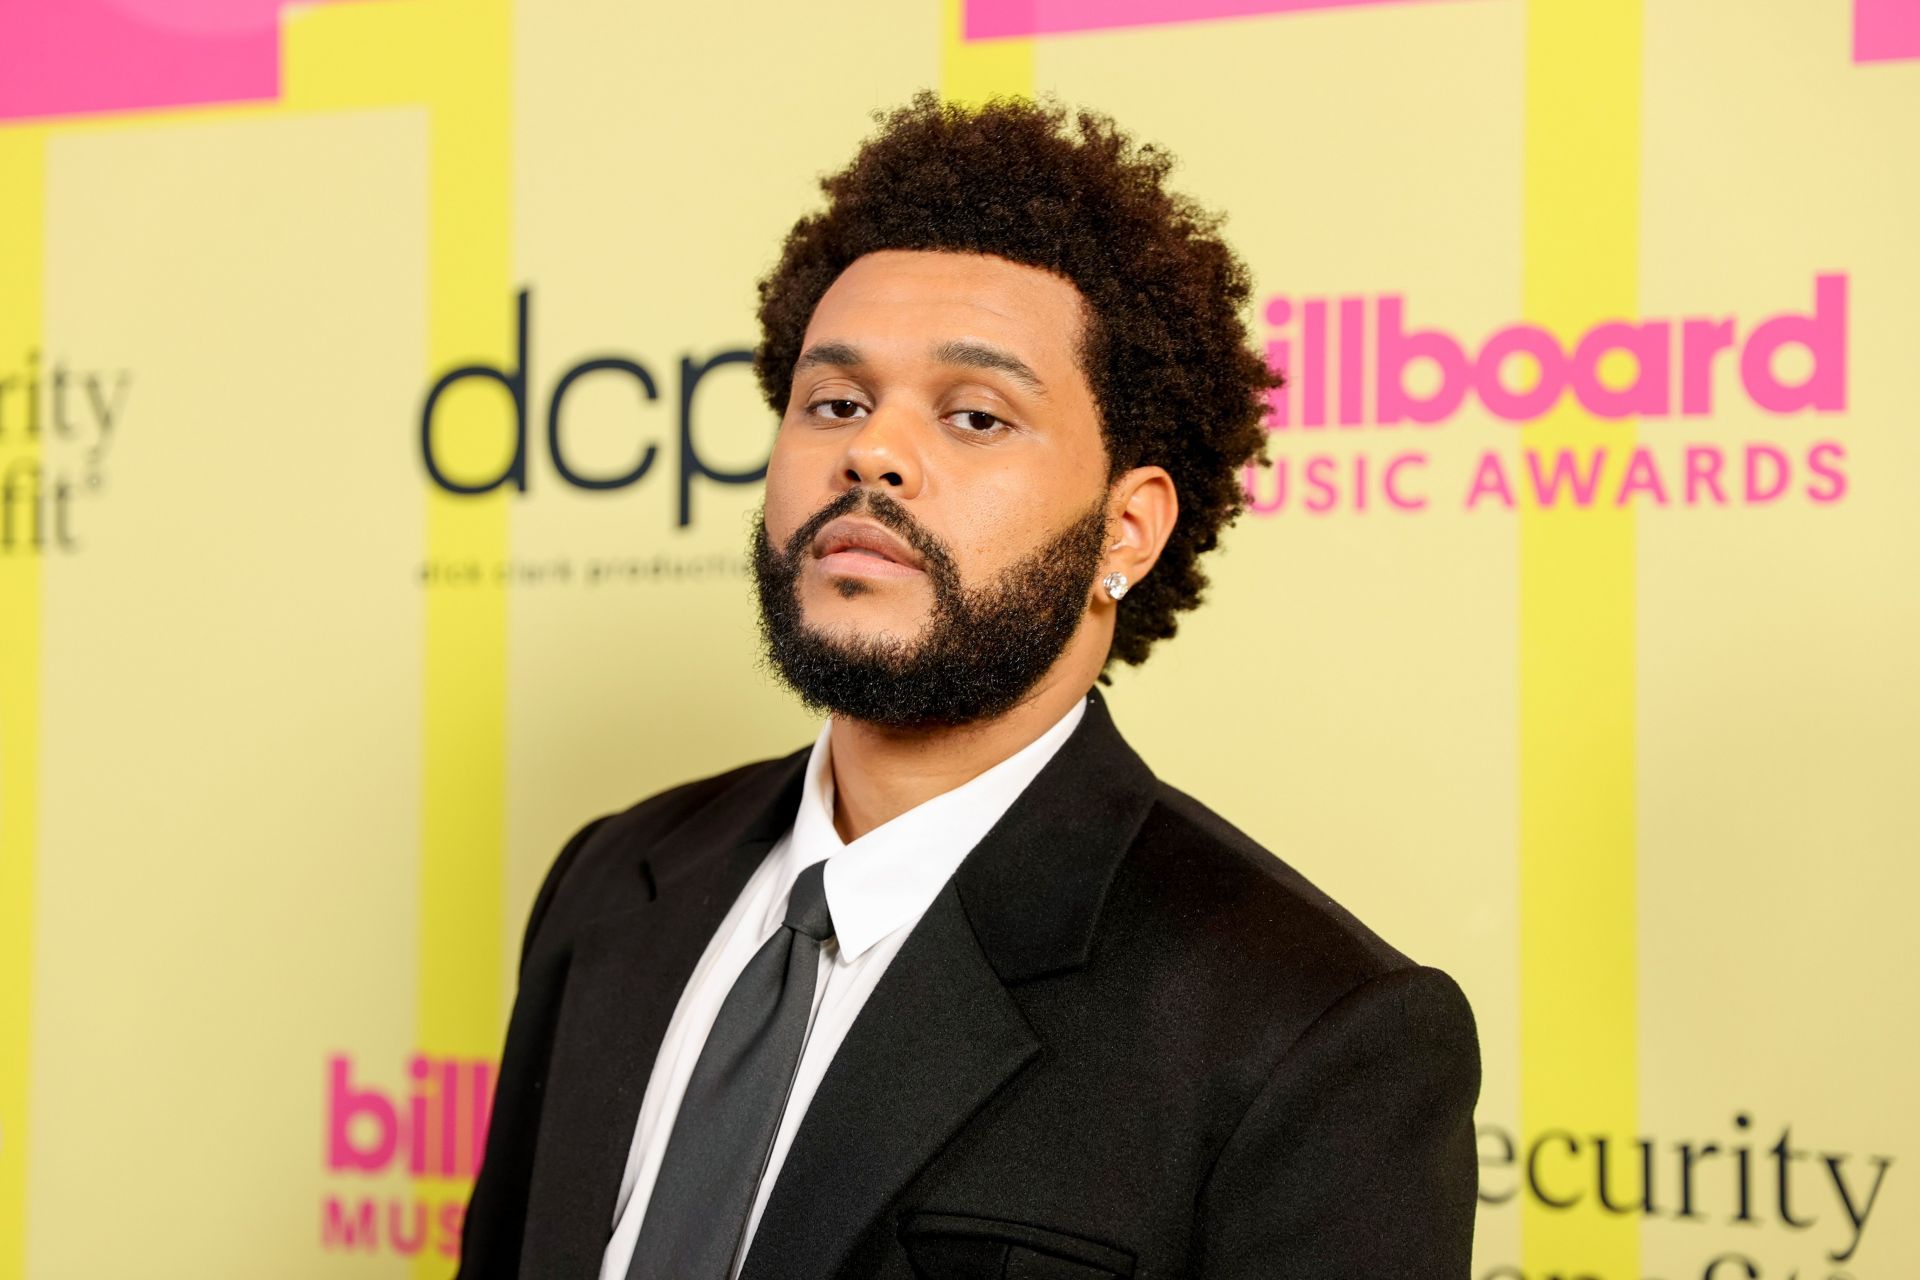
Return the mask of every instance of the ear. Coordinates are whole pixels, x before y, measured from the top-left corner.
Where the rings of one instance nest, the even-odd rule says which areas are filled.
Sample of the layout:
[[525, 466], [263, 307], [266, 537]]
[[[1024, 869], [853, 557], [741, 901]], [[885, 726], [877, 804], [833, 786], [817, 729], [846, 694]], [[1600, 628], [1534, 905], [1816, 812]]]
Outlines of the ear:
[[[1160, 466], [1143, 466], [1124, 473], [1113, 485], [1108, 503], [1110, 535], [1100, 571], [1102, 576], [1116, 570], [1125, 575], [1130, 585], [1137, 585], [1153, 568], [1174, 528], [1178, 517], [1178, 495], [1170, 475]], [[1113, 605], [1104, 591], [1096, 591], [1097, 600]]]

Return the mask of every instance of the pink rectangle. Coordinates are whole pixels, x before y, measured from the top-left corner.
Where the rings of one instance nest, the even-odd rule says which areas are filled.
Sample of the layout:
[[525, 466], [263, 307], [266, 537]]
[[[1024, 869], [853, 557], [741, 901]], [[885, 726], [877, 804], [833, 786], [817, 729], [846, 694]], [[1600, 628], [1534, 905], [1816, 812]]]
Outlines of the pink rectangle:
[[1411, 3], [1419, 0], [966, 0], [964, 31], [967, 39], [989, 39], [1171, 24], [1312, 10]]
[[279, 91], [281, 15], [289, 0], [0, 0], [0, 120], [55, 117], [273, 99]]
[[1853, 14], [1853, 62], [1858, 63], [1920, 59], [1920, 0], [1855, 0]]

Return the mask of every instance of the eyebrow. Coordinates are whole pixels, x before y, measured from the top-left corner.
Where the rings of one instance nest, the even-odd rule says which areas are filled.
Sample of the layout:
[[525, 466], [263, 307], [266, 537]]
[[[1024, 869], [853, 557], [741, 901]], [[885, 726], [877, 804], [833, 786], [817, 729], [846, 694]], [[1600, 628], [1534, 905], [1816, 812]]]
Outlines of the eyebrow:
[[808, 348], [796, 359], [795, 373], [817, 366], [856, 367], [864, 364], [864, 358], [860, 351], [850, 344], [836, 341], [827, 341]]
[[[950, 340], [935, 345], [931, 353], [935, 360], [944, 364], [1001, 372], [1035, 394], [1047, 395], [1047, 386], [1028, 364], [1004, 349], [974, 340]], [[856, 368], [865, 364], [864, 354], [850, 343], [830, 339], [808, 348], [796, 360], [795, 373], [818, 366]]]
[[1044, 396], [1048, 388], [1030, 366], [1008, 351], [980, 342], [967, 340], [953, 340], [936, 345], [931, 355], [940, 363], [1002, 372], [1032, 392]]

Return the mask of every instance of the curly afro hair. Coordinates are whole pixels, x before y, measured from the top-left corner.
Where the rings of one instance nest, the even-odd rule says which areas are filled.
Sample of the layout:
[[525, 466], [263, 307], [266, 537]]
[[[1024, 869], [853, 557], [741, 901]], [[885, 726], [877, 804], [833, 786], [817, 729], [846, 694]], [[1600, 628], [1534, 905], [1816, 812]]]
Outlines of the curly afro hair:
[[821, 180], [828, 207], [804, 217], [790, 231], [776, 267], [759, 285], [761, 337], [755, 371], [768, 403], [783, 414], [805, 330], [821, 297], [845, 268], [864, 254], [889, 249], [982, 253], [1051, 271], [1077, 286], [1089, 315], [1080, 358], [1100, 414], [1111, 480], [1139, 465], [1160, 465], [1170, 474], [1180, 501], [1179, 519], [1153, 572], [1133, 588], [1120, 612], [1108, 659], [1139, 664], [1155, 641], [1175, 634], [1177, 613], [1198, 604], [1208, 580], [1197, 561], [1245, 504], [1239, 469], [1264, 455], [1265, 392], [1280, 381], [1250, 346], [1242, 314], [1252, 288], [1246, 268], [1217, 235], [1221, 218], [1163, 186], [1173, 157], [1150, 145], [1138, 145], [1104, 115], [1019, 99], [997, 99], [977, 108], [944, 102], [924, 91], [905, 106], [875, 117], [881, 126], [846, 168]]

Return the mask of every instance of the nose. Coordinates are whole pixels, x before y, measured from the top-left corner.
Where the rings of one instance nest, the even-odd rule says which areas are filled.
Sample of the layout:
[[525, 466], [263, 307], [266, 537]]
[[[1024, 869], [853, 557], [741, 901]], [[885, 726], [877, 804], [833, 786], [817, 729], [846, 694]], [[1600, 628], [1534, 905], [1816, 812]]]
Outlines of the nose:
[[915, 425], [906, 410], [884, 405], [870, 413], [858, 429], [848, 436], [839, 463], [838, 489], [867, 485], [879, 486], [891, 496], [908, 499], [918, 495], [924, 479], [924, 461], [920, 453]]

